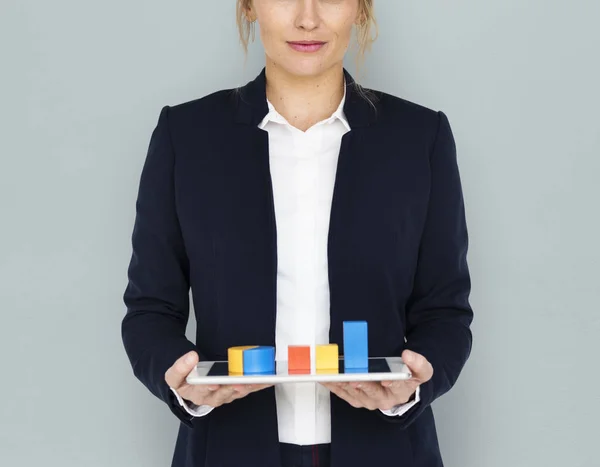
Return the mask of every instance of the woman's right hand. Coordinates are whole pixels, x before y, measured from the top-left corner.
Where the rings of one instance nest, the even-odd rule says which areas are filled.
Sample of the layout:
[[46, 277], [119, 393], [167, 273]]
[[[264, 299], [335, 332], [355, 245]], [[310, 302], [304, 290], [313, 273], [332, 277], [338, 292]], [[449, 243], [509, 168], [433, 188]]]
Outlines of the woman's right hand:
[[191, 351], [179, 358], [165, 373], [165, 380], [169, 386], [175, 390], [183, 399], [188, 400], [197, 405], [206, 405], [212, 407], [218, 407], [244, 397], [253, 392], [259, 391], [273, 385], [269, 384], [258, 385], [254, 384], [230, 385], [191, 385], [186, 382], [186, 377], [198, 363], [199, 357], [195, 351]]

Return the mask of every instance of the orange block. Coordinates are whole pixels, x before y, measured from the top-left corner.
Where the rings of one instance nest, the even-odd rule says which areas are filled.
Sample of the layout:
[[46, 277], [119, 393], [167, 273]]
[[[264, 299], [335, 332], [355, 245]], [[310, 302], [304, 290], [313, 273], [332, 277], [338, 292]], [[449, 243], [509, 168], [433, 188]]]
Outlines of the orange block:
[[288, 345], [288, 369], [289, 373], [310, 373], [310, 346], [306, 346]]

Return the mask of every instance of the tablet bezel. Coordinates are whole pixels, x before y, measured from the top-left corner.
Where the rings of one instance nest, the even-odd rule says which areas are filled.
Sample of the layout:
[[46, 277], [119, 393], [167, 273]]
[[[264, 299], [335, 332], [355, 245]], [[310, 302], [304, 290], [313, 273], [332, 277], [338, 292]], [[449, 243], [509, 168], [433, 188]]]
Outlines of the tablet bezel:
[[[404, 380], [410, 379], [412, 375], [409, 369], [400, 357], [372, 357], [368, 360], [384, 359], [389, 367], [390, 372], [354, 373], [318, 373], [313, 369], [310, 373], [302, 374], [288, 374], [287, 361], [276, 361], [276, 374], [264, 375], [231, 375], [219, 376], [207, 375], [215, 361], [204, 361], [199, 363], [186, 378], [186, 382], [191, 385], [206, 384], [273, 384], [307, 382], [338, 382], [361, 381], [381, 381]], [[340, 361], [340, 367], [342, 367], [343, 357]]]

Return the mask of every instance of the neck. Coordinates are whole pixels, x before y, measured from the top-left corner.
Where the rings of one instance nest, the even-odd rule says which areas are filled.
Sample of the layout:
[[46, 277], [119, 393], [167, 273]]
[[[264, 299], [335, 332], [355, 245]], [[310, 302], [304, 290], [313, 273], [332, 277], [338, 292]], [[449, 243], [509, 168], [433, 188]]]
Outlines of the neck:
[[342, 63], [331, 68], [318, 75], [304, 77], [290, 74], [267, 59], [266, 68], [266, 94], [268, 99], [279, 113], [292, 125], [301, 130], [305, 131], [316, 123], [331, 116], [340, 104], [344, 94], [344, 76]]

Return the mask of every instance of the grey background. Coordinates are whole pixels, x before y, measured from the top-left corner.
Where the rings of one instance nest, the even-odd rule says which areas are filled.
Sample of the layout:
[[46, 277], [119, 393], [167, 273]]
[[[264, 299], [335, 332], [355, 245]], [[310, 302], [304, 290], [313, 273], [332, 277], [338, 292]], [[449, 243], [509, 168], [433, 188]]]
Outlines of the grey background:
[[[219, 89], [245, 83], [261, 70], [263, 59], [261, 45], [253, 45], [246, 66], [234, 27], [234, 1], [158, 1], [2, 0], [0, 7], [1, 87], [0, 96], [0, 299], [1, 307], [0, 466], [169, 466], [178, 423], [167, 407], [135, 380], [121, 345], [120, 328], [137, 186], [149, 139], [162, 105], [180, 103]], [[362, 75], [362, 83], [447, 112], [457, 141], [471, 239], [472, 301], [475, 311], [473, 354], [455, 388], [434, 404], [442, 452], [448, 467], [597, 466], [598, 372], [597, 368], [600, 290], [598, 285], [599, 247], [600, 66], [598, 58], [600, 5], [595, 1], [508, 0], [416, 1], [376, 0], [381, 33]], [[346, 64], [354, 74], [353, 59]]]

